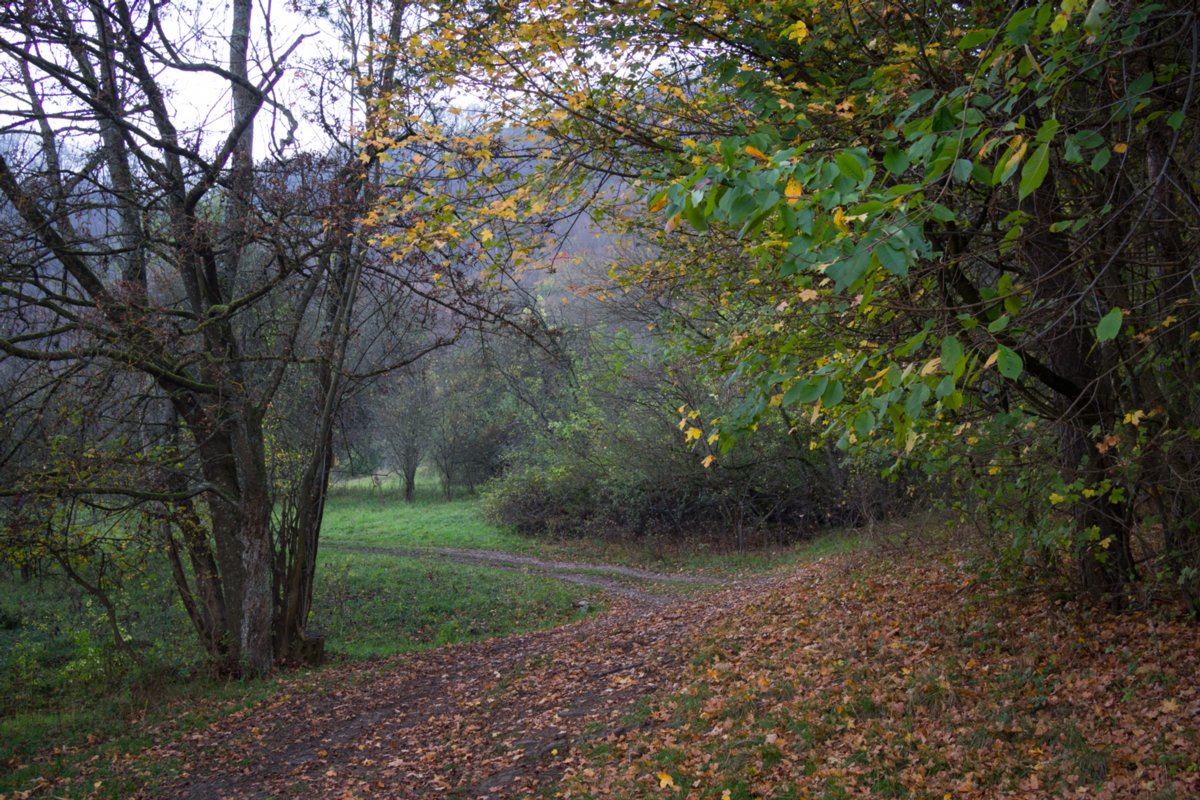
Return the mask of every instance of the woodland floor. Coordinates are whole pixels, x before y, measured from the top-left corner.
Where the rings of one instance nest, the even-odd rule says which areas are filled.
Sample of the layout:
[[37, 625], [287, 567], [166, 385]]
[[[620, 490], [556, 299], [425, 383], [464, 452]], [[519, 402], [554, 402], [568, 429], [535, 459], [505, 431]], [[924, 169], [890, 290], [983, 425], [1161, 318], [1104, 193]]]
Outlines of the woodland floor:
[[185, 760], [186, 778], [154, 795], [193, 798], [385, 796], [400, 798], [442, 796], [478, 798], [525, 796], [557, 785], [570, 755], [581, 743], [638, 729], [645, 723], [634, 713], [643, 699], [670, 686], [693, 653], [700, 632], [777, 583], [769, 579], [749, 580], [699, 601], [623, 584], [618, 579], [677, 584], [712, 584], [712, 579], [595, 564], [554, 562], [485, 551], [442, 550], [440, 557], [511, 566], [601, 587], [616, 597], [616, 605], [603, 615], [547, 631], [443, 648], [345, 668], [343, 687], [314, 696], [284, 694], [268, 705], [229, 718], [180, 745], [161, 749], [159, 756]]
[[[1132, 611], [1116, 614], [1068, 602], [983, 572], [988, 559], [943, 545], [844, 554], [801, 563], [774, 577], [730, 581], [699, 596], [681, 596], [669, 587], [690, 584], [687, 579], [591, 564], [512, 559], [510, 567], [613, 581], [614, 604], [605, 613], [555, 629], [327, 668], [318, 684], [301, 672], [270, 700], [131, 758], [125, 770], [135, 778], [153, 762], [179, 765], [172, 782], [143, 790], [142, 798], [488, 798], [531, 797], [704, 799], [894, 797], [934, 798], [1079, 797], [1175, 800], [1200, 796], [1200, 626], [1178, 615]], [[502, 556], [445, 550], [439, 558], [496, 560]]]

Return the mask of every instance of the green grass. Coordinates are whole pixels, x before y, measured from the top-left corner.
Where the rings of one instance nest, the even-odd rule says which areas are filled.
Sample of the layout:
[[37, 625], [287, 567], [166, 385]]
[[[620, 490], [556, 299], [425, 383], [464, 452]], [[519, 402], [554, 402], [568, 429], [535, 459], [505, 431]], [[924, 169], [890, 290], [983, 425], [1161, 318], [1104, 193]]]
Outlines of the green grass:
[[327, 648], [356, 657], [388, 654], [431, 646], [510, 634], [560, 624], [578, 618], [582, 614], [575, 603], [596, 592], [540, 576], [434, 560], [350, 552], [328, 552], [321, 556], [311, 624], [326, 634]]
[[[119, 779], [112, 764], [135, 756], [153, 743], [175, 739], [205, 727], [210, 722], [271, 697], [280, 687], [280, 679], [242, 682], [199, 677], [173, 682], [145, 695], [136, 691], [111, 691], [70, 707], [33, 711], [0, 717], [0, 796], [27, 791], [40, 781], [76, 780], [76, 785], [55, 786], [53, 797], [98, 796], [120, 798], [174, 776], [178, 764], [146, 763], [134, 777], [122, 770]], [[101, 782], [101, 791], [95, 791], [96, 781]]]
[[[113, 647], [102, 611], [76, 588], [53, 574], [23, 582], [13, 570], [0, 569], [0, 797], [29, 790], [38, 778], [86, 777], [88, 786], [99, 780], [108, 796], [123, 797], [131, 787], [120, 784], [102, 765], [144, 749], [152, 740], [170, 740], [242, 706], [270, 697], [284, 678], [246, 683], [216, 679], [207, 674], [195, 636], [175, 594], [161, 556], [152, 553], [145, 571], [120, 596], [124, 629], [136, 642], [143, 664], [135, 665]], [[529, 552], [535, 544], [486, 524], [475, 500], [444, 502], [431, 487], [424, 487], [416, 504], [405, 504], [397, 485], [385, 485], [382, 498], [369, 481], [356, 481], [332, 491], [325, 521], [325, 542], [334, 546], [321, 552], [311, 625], [326, 634], [328, 650], [358, 659], [531, 630], [574, 620], [584, 613], [575, 603], [585, 597], [595, 609], [594, 590], [532, 575], [480, 566], [335, 549], [337, 544], [379, 547], [443, 546]], [[171, 764], [146, 765], [141, 779], [150, 783], [171, 772]]]
[[504, 530], [486, 522], [476, 499], [444, 501], [434, 486], [420, 484], [415, 503], [404, 503], [401, 484], [395, 479], [386, 479], [378, 489], [368, 480], [362, 478], [333, 485], [327, 500], [322, 526], [323, 541], [353, 545], [381, 547], [444, 547], [481, 549], [528, 553], [538, 549], [538, 542]]

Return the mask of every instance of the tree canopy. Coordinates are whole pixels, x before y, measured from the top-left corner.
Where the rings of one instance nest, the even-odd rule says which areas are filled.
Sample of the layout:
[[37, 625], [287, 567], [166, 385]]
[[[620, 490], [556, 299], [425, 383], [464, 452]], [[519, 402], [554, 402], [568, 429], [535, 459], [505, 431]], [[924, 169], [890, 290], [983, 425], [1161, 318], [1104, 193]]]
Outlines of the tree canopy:
[[[973, 484], [994, 493], [1020, 492], [1038, 508], [1037, 523], [1017, 535], [1036, 550], [1072, 562], [1088, 591], [1114, 600], [1138, 577], [1167, 577], [1195, 600], [1197, 549], [1195, 372], [1197, 216], [1196, 136], [1197, 16], [1191, 7], [1150, 4], [880, 2], [467, 4], [446, 8], [424, 46], [454, 54], [441, 62], [445, 83], [480, 96], [501, 125], [521, 126], [553, 152], [554, 197], [606, 184], [617, 188], [599, 199], [613, 225], [655, 244], [656, 255], [624, 261], [613, 276], [624, 289], [691, 293], [692, 303], [674, 307], [678, 338], [700, 362], [745, 386], [744, 401], [731, 413], [681, 427], [703, 447], [710, 425], [725, 449], [750, 433], [773, 406], [809, 418], [845, 449], [887, 449], [897, 463], [918, 457], [957, 469], [974, 469]], [[630, 207], [631, 189], [646, 205]]]

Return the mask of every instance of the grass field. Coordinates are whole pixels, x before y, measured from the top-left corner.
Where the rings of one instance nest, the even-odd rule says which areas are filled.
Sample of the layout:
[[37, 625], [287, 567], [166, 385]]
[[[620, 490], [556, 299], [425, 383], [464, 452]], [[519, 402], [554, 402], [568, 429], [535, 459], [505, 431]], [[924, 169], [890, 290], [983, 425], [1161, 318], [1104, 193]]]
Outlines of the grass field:
[[327, 501], [322, 528], [323, 541], [362, 546], [405, 547], [439, 547], [472, 548], [530, 553], [538, 549], [537, 541], [504, 531], [486, 521], [476, 500], [471, 498], [445, 502], [433, 483], [419, 484], [415, 503], [404, 503], [402, 485], [394, 478], [385, 479], [378, 488], [368, 479], [361, 478], [339, 483], [332, 487]]

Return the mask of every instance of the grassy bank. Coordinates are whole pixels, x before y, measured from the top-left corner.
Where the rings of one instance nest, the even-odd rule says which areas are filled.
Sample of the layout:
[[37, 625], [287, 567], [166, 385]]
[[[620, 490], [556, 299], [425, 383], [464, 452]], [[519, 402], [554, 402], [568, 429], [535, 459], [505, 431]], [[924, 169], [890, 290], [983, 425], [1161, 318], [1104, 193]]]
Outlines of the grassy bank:
[[[98, 783], [100, 796], [126, 795], [130, 769], [117, 767], [132, 760], [151, 741], [172, 740], [203, 728], [209, 721], [272, 696], [283, 683], [320, 683], [329, 670], [305, 670], [258, 682], [221, 681], [207, 672], [192, 629], [172, 589], [161, 554], [148, 553], [144, 568], [119, 596], [121, 624], [137, 653], [137, 662], [114, 647], [103, 611], [76, 588], [51, 572], [24, 582], [15, 571], [0, 568], [0, 797], [53, 785], [68, 775], [80, 778], [71, 791]], [[596, 590], [510, 570], [378, 552], [433, 547], [494, 550], [560, 560], [625, 564], [658, 570], [721, 574], [760, 571], [801, 559], [858, 546], [857, 538], [837, 532], [798, 548], [730, 554], [671, 540], [528, 539], [487, 522], [476, 498], [445, 501], [433, 484], [421, 484], [415, 503], [405, 503], [399, 481], [360, 479], [334, 485], [327, 503], [311, 626], [324, 634], [338, 672], [346, 661], [543, 628], [579, 618], [583, 599], [595, 610]], [[167, 762], [138, 767], [139, 780], [148, 785], [179, 768]]]

